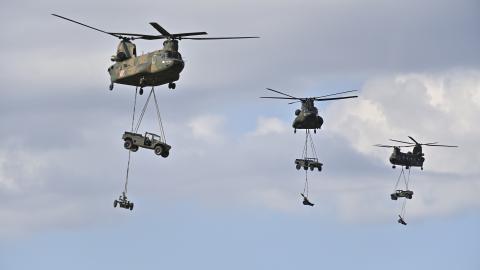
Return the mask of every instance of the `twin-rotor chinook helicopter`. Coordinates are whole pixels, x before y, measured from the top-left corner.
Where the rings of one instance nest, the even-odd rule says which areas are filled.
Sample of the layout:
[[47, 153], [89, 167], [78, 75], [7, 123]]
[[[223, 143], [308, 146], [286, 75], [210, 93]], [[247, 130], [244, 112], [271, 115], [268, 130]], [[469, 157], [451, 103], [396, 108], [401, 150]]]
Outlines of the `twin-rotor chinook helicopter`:
[[[423, 164], [425, 160], [424, 155], [422, 151], [422, 146], [427, 146], [450, 147], [459, 147], [452, 145], [439, 145], [438, 142], [428, 143], [420, 143], [416, 141], [412, 136], [407, 136], [414, 142], [408, 142], [397, 140], [390, 139], [390, 141], [401, 143], [406, 145], [387, 145], [379, 144], [373, 145], [379, 147], [393, 148], [393, 152], [388, 160], [393, 164], [391, 168], [396, 168], [396, 165], [404, 167], [407, 169], [411, 167], [420, 167], [423, 171]], [[402, 147], [413, 147], [413, 151], [405, 153], [400, 151]]]
[[[206, 35], [206, 32], [192, 32], [172, 34], [155, 22], [149, 23], [162, 35], [155, 35], [128, 33], [124, 33], [108, 32], [79, 22], [56, 14], [51, 15], [115, 37], [121, 40], [118, 46], [116, 55], [111, 57], [111, 61], [116, 63], [108, 68], [111, 80], [111, 83], [108, 89], [113, 90], [114, 84], [120, 84], [140, 87], [139, 93], [143, 95], [143, 87], [150, 86], [157, 86], [167, 84], [170, 89], [175, 89], [176, 85], [175, 83], [179, 78], [179, 76], [185, 65], [181, 55], [178, 50], [178, 41], [183, 39], [198, 40], [213, 40], [238, 39], [259, 38], [254, 36], [234, 37], [190, 37], [193, 36]], [[154, 51], [137, 57], [136, 46], [132, 41], [137, 39], [151, 40], [166, 39], [163, 43], [163, 49]]]
[[314, 133], [316, 133], [316, 129], [320, 129], [323, 123], [323, 118], [318, 115], [318, 109], [314, 105], [314, 101], [324, 101], [344, 99], [355, 98], [359, 96], [329, 97], [331, 96], [358, 91], [354, 90], [347, 91], [331, 94], [315, 97], [301, 98], [295, 97], [276, 90], [269, 88], [265, 88], [268, 90], [285, 96], [283, 97], [261, 97], [259, 98], [278, 99], [297, 100], [289, 103], [290, 104], [301, 102], [301, 109], [297, 109], [295, 112], [296, 117], [293, 122], [292, 126], [295, 134], [297, 129], [301, 129], [314, 130]]

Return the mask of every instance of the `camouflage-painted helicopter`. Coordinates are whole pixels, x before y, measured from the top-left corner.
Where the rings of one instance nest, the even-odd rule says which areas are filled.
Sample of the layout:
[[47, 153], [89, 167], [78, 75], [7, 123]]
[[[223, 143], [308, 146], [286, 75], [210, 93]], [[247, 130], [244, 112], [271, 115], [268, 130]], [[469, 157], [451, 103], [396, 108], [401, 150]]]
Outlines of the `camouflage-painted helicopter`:
[[[140, 87], [139, 93], [143, 95], [143, 87], [148, 86], [157, 86], [167, 84], [170, 89], [175, 89], [176, 85], [174, 82], [178, 80], [180, 74], [184, 67], [184, 62], [178, 50], [178, 41], [182, 39], [199, 40], [245, 39], [250, 38], [259, 38], [250, 36], [240, 37], [192, 37], [190, 36], [206, 35], [206, 32], [193, 32], [172, 34], [155, 22], [149, 23], [162, 35], [155, 35], [107, 32], [56, 14], [51, 15], [115, 37], [121, 40], [118, 46], [116, 55], [111, 57], [111, 61], [116, 63], [108, 68], [111, 80], [111, 83], [108, 89], [113, 90], [114, 84], [119, 84], [130, 85]], [[130, 42], [136, 39], [152, 40], [165, 39], [163, 45], [163, 49], [154, 51], [140, 56], [137, 56], [135, 43]]]
[[[396, 165], [403, 166], [407, 169], [411, 167], [420, 167], [423, 171], [423, 164], [425, 160], [424, 155], [422, 151], [422, 146], [427, 146], [450, 147], [459, 147], [452, 145], [439, 145], [438, 142], [428, 143], [420, 143], [416, 141], [412, 136], [407, 136], [414, 142], [407, 142], [398, 140], [388, 139], [391, 141], [406, 144], [404, 145], [387, 145], [377, 144], [373, 146], [382, 147], [393, 148], [393, 152], [388, 160], [393, 164], [391, 167], [395, 169]], [[403, 153], [400, 149], [402, 147], [414, 147], [412, 152]]]
[[318, 109], [314, 105], [314, 101], [324, 101], [344, 99], [355, 98], [359, 97], [357, 96], [332, 97], [328, 98], [327, 97], [341, 94], [353, 92], [358, 90], [353, 90], [330, 94], [317, 97], [302, 98], [298, 98], [270, 88], [265, 88], [268, 90], [285, 96], [283, 97], [261, 97], [259, 98], [278, 99], [297, 100], [289, 103], [290, 104], [301, 102], [301, 109], [297, 109], [295, 112], [296, 117], [293, 122], [292, 126], [295, 134], [297, 129], [313, 129], [316, 134], [316, 129], [320, 129], [323, 123], [323, 118], [318, 115]]

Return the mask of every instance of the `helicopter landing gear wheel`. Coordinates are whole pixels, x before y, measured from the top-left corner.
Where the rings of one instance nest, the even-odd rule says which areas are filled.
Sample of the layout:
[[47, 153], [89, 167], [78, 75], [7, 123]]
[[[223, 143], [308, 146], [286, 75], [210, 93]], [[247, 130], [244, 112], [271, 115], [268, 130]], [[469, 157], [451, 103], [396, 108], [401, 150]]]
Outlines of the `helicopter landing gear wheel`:
[[316, 129], [314, 129], [314, 133], [316, 134]]
[[139, 90], [139, 94], [142, 95], [143, 95], [143, 90], [142, 86]]
[[296, 131], [298, 130], [294, 129], [294, 133], [296, 133]]
[[422, 165], [421, 170], [423, 170], [423, 166]]
[[109, 86], [109, 90], [112, 91], [114, 87], [113, 81]]
[[175, 89], [176, 88], [176, 84], [171, 82], [171, 83], [168, 84], [168, 88], [171, 89]]
[[394, 165], [393, 164], [392, 169], [395, 169], [397, 167]]

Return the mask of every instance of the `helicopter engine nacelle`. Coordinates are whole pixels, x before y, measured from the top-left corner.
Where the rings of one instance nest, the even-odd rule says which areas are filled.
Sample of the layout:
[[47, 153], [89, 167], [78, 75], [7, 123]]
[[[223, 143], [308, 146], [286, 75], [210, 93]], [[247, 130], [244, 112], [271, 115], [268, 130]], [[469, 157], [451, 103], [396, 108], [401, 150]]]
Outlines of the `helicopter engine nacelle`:
[[136, 56], [136, 45], [131, 42], [127, 40], [122, 40], [119, 44], [117, 48], [117, 54], [111, 57], [111, 61], [120, 62]]
[[177, 52], [178, 50], [178, 41], [176, 40], [165, 40], [163, 43], [164, 48], [163, 49], [167, 51], [173, 51]]
[[298, 108], [295, 112], [295, 115], [298, 116], [301, 112], [300, 108], [299, 110]]

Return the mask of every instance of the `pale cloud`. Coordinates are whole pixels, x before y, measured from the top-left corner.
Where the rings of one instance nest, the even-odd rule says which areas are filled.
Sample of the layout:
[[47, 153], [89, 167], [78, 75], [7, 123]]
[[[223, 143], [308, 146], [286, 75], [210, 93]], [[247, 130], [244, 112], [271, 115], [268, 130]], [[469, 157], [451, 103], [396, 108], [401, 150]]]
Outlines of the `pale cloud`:
[[188, 123], [188, 127], [189, 127], [194, 138], [202, 140], [211, 143], [220, 144], [224, 142], [225, 138], [222, 130], [225, 123], [225, 118], [224, 116], [208, 114], [209, 115], [204, 115], [195, 117]]
[[289, 126], [280, 120], [280, 119], [272, 117], [258, 117], [257, 121], [257, 125], [256, 130], [252, 132], [247, 135], [254, 136], [276, 135], [282, 134], [289, 130]]

